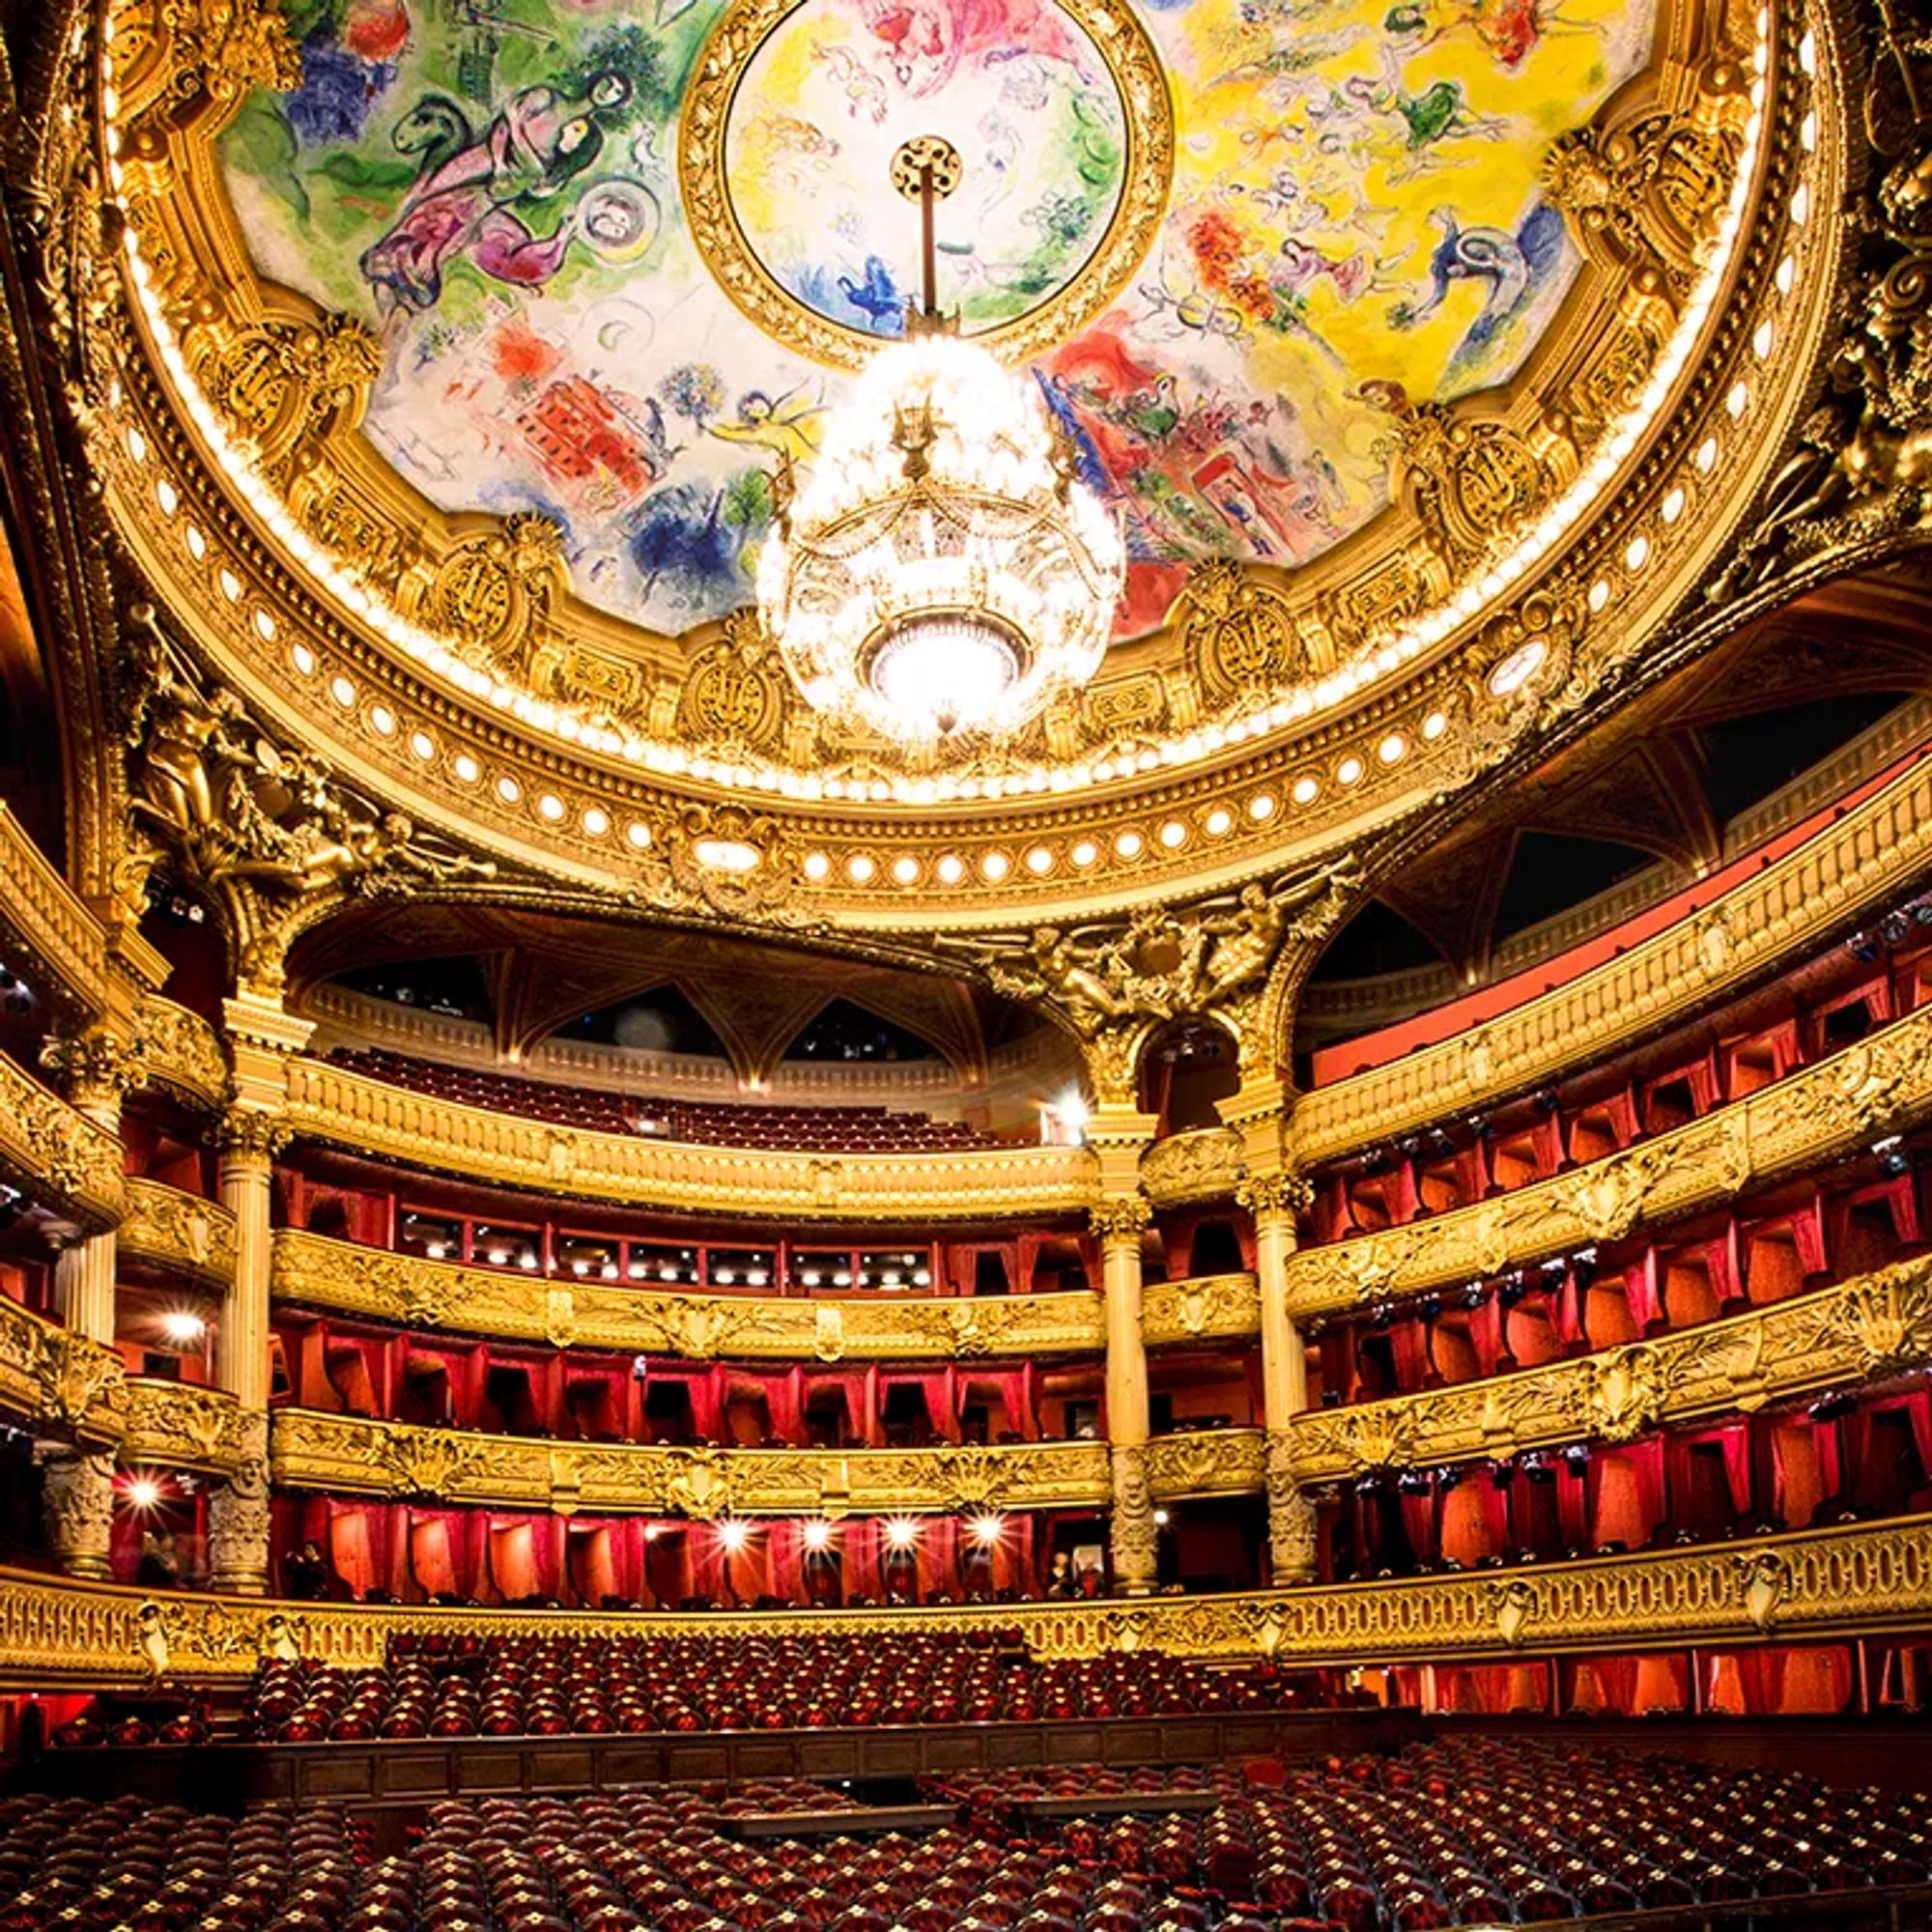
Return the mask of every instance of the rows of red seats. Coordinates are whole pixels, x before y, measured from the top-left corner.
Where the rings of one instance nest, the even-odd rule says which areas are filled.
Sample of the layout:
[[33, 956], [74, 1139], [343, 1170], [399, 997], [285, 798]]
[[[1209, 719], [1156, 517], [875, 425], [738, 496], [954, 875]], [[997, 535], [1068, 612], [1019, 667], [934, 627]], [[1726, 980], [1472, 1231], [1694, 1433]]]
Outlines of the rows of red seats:
[[1029, 1797], [1103, 1798], [1118, 1781], [1094, 1767], [960, 1777], [932, 1787], [965, 1815], [929, 1833], [863, 1835], [863, 1811], [840, 1835], [731, 1836], [736, 1816], [849, 1808], [842, 1795], [808, 1783], [638, 1789], [576, 1798], [460, 1800], [435, 1804], [409, 1853], [377, 1860], [370, 1827], [327, 1804], [226, 1819], [124, 1799], [101, 1804], [21, 1796], [0, 1800], [0, 1932], [1423, 1932], [1457, 1924], [1562, 1921], [1586, 1915], [1927, 1885], [1932, 1855], [1921, 1799], [1829, 1788], [1794, 1776], [1512, 1742], [1463, 1741], [1293, 1772], [1162, 1772], [1161, 1788], [1212, 1796], [1211, 1808], [1163, 1812], [1158, 1794], [1139, 1812], [1051, 1821], [1021, 1808]]
[[[1285, 1925], [1320, 1924], [1351, 1932], [1419, 1932], [1461, 1924], [1530, 1922], [1877, 1887], [1922, 1887], [1932, 1880], [1932, 1837], [1922, 1798], [1831, 1789], [1802, 1776], [1520, 1741], [1468, 1740], [1412, 1747], [1398, 1758], [1335, 1759], [1303, 1772], [1271, 1766], [1280, 1783], [1240, 1785], [1233, 1772], [1214, 1774], [1223, 1800], [1211, 1813], [1067, 1820], [1064, 1845], [1082, 1861], [1204, 1886], [1286, 1915]], [[968, 1823], [987, 1832], [1024, 1828], [1028, 1802], [1199, 1788], [1155, 1767], [1128, 1773], [1074, 1768], [970, 1775], [927, 1780], [927, 1795], [960, 1804]]]
[[873, 1636], [861, 1642], [836, 1636], [709, 1638], [394, 1638], [386, 1665], [355, 1671], [284, 1661], [263, 1664], [250, 1705], [250, 1727], [261, 1738], [293, 1743], [439, 1737], [599, 1734], [1069, 1719], [1278, 1708], [1287, 1696], [1282, 1676], [1269, 1665], [1232, 1670], [1155, 1654], [1041, 1662], [988, 1632]]
[[644, 1133], [677, 1142], [784, 1150], [804, 1147], [851, 1151], [917, 1151], [999, 1145], [998, 1138], [960, 1122], [873, 1107], [759, 1105], [635, 1096], [442, 1065], [379, 1049], [339, 1048], [330, 1056], [337, 1065], [456, 1103], [611, 1134]]

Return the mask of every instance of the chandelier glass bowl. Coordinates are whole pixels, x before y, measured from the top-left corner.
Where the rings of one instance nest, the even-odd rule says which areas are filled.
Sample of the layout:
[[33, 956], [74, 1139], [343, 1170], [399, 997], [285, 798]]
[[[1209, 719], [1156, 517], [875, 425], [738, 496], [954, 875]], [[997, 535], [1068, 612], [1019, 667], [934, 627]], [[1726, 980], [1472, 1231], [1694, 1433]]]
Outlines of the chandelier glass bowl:
[[929, 742], [953, 733], [1009, 734], [1094, 676], [1109, 642], [1126, 563], [1120, 530], [1095, 495], [1078, 480], [1035, 388], [977, 345], [933, 331], [884, 348], [867, 366], [760, 555], [757, 587], [761, 624], [808, 701], [822, 712], [902, 742]]

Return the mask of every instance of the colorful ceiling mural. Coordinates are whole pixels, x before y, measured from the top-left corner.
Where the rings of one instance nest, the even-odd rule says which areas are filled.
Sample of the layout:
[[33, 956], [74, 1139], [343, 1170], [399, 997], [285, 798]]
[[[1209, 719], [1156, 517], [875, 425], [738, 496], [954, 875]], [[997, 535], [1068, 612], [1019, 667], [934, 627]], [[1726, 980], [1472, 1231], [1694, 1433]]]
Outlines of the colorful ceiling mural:
[[[222, 140], [226, 178], [260, 271], [379, 327], [385, 356], [366, 433], [405, 478], [445, 510], [537, 511], [560, 526], [579, 592], [616, 614], [672, 634], [748, 602], [780, 453], [809, 463], [844, 375], [802, 351], [827, 323], [858, 338], [895, 333], [919, 269], [919, 219], [885, 181], [885, 158], [910, 135], [944, 132], [965, 155], [966, 182], [939, 214], [941, 294], [974, 332], [1051, 308], [1078, 322], [1031, 356], [1043, 399], [1074, 438], [1084, 471], [1122, 515], [1133, 559], [1122, 632], [1157, 625], [1190, 562], [1211, 555], [1303, 563], [1363, 525], [1386, 500], [1389, 387], [1442, 400], [1505, 383], [1536, 343], [1575, 275], [1579, 258], [1538, 188], [1544, 156], [1649, 58], [1653, 0], [1172, 0], [1136, 15], [1164, 67], [1173, 114], [1172, 176], [1127, 104], [1104, 0], [812, 0], [762, 8], [764, 32], [743, 34], [734, 0], [289, 0], [304, 71], [298, 91], [254, 95]], [[755, 300], [721, 282], [716, 210], [699, 237], [679, 189], [680, 121], [721, 46], [730, 58], [723, 150], [731, 243], [770, 283]], [[1160, 197], [1136, 261], [1101, 247], [1125, 204]]]

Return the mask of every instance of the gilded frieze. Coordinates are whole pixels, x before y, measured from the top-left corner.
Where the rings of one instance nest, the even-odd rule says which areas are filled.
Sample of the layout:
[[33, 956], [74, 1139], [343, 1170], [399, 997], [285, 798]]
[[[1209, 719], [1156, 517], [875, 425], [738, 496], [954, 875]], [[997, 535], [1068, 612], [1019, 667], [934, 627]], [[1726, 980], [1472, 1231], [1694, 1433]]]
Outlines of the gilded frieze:
[[1523, 1006], [1374, 1069], [1302, 1094], [1294, 1105], [1293, 1133], [1297, 1156], [1308, 1166], [1329, 1161], [1435, 1122], [1487, 1107], [1581, 1068], [1740, 991], [1910, 893], [1932, 864], [1932, 775], [1918, 765], [1835, 818], [1828, 828], [1692, 915]]
[[1924, 1008], [1851, 1047], [1688, 1124], [1574, 1170], [1470, 1206], [1351, 1239], [1299, 1250], [1288, 1263], [1289, 1303], [1297, 1319], [1333, 1314], [1498, 1274], [1509, 1267], [1585, 1245], [1620, 1240], [1637, 1227], [1661, 1224], [1731, 1199], [1748, 1187], [1828, 1165], [1932, 1113], [1932, 1008]]
[[137, 1264], [148, 1271], [214, 1291], [222, 1291], [234, 1281], [237, 1237], [235, 1216], [221, 1205], [152, 1179], [130, 1177], [127, 1182], [128, 1213], [117, 1230], [117, 1252], [122, 1261]]
[[227, 1061], [215, 1029], [202, 1016], [157, 995], [151, 995], [143, 1002], [140, 1019], [147, 1080], [195, 1107], [213, 1110], [222, 1105], [230, 1078]]
[[1016, 1631], [1033, 1655], [1074, 1659], [1131, 1649], [1232, 1660], [1264, 1657], [1295, 1667], [1666, 1649], [1843, 1638], [1920, 1626], [1932, 1612], [1932, 1517], [1920, 1516], [1728, 1544], [1535, 1566], [1507, 1574], [1442, 1577], [1269, 1592], [1120, 1601], [831, 1611], [574, 1612], [312, 1605], [121, 1589], [16, 1573], [0, 1577], [0, 1675], [103, 1683], [246, 1679], [265, 1656], [300, 1656], [341, 1668], [381, 1665], [392, 1634], [744, 1638], [784, 1633], [848, 1634], [982, 1630]]
[[817, 1153], [690, 1145], [555, 1126], [436, 1099], [312, 1059], [290, 1063], [287, 1121], [297, 1134], [420, 1167], [571, 1197], [758, 1218], [872, 1221], [1052, 1217], [1084, 1211], [1094, 1196], [1094, 1156], [1084, 1148], [1016, 1147], [913, 1154]]
[[996, 1446], [945, 1445], [914, 1450], [731, 1449], [554, 1441], [476, 1435], [285, 1408], [273, 1417], [270, 1464], [277, 1487], [508, 1507], [676, 1516], [707, 1520], [729, 1515], [961, 1512], [1046, 1507], [1100, 1507], [1111, 1494], [1106, 1444], [1089, 1440]]
[[1260, 1298], [1255, 1276], [1242, 1273], [1146, 1284], [1142, 1293], [1143, 1337], [1149, 1347], [1252, 1337], [1260, 1328]]
[[117, 1350], [69, 1331], [36, 1315], [9, 1297], [0, 1297], [0, 1408], [38, 1435], [64, 1436], [88, 1444], [116, 1443], [124, 1434], [127, 1411], [127, 1378]]
[[121, 1146], [111, 1135], [24, 1071], [10, 1058], [0, 1053], [0, 1178], [40, 1203], [97, 1232], [113, 1226], [125, 1214], [126, 1201]]
[[221, 1391], [184, 1382], [135, 1377], [127, 1379], [127, 1428], [117, 1449], [122, 1465], [193, 1469], [224, 1476], [236, 1467], [243, 1449], [242, 1414], [234, 1397]]
[[1099, 1352], [1104, 1341], [1099, 1296], [1082, 1292], [993, 1297], [827, 1300], [673, 1293], [572, 1279], [541, 1282], [490, 1269], [431, 1262], [285, 1229], [274, 1236], [273, 1292], [278, 1299], [423, 1327], [697, 1359], [791, 1360], [960, 1359]]
[[0, 935], [14, 966], [38, 978], [44, 992], [70, 1017], [98, 1015], [109, 1001], [109, 979], [103, 933], [99, 922], [21, 826], [11, 808], [0, 799], [0, 878], [6, 882], [0, 896]]
[[1143, 1189], [1157, 1208], [1167, 1208], [1232, 1197], [1241, 1177], [1242, 1145], [1239, 1135], [1228, 1127], [1205, 1127], [1171, 1135], [1153, 1143], [1140, 1160], [1140, 1179]]
[[1260, 1429], [1218, 1429], [1176, 1432], [1151, 1438], [1146, 1446], [1147, 1478], [1153, 1497], [1164, 1501], [1179, 1497], [1259, 1493], [1265, 1488], [1265, 1437]]
[[1371, 1471], [1433, 1466], [1582, 1441], [1621, 1444], [1659, 1427], [1754, 1411], [1768, 1405], [1896, 1375], [1932, 1362], [1932, 1256], [1907, 1261], [1837, 1286], [1780, 1301], [1745, 1315], [1506, 1375], [1369, 1403], [1305, 1412], [1291, 1423], [1293, 1468], [1302, 1484], [1350, 1478]]

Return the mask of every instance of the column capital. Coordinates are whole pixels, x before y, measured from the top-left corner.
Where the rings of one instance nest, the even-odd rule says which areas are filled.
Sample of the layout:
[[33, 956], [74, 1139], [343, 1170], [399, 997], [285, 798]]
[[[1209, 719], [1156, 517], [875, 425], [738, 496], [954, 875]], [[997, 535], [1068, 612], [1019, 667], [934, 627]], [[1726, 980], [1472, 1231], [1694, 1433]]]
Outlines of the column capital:
[[1306, 1176], [1286, 1172], [1249, 1174], [1237, 1183], [1235, 1192], [1236, 1202], [1259, 1221], [1264, 1215], [1281, 1214], [1299, 1215], [1313, 1208], [1315, 1186]]
[[1094, 1236], [1105, 1245], [1121, 1242], [1130, 1242], [1137, 1245], [1141, 1236], [1152, 1222], [1153, 1208], [1145, 1195], [1137, 1191], [1100, 1201], [1090, 1209], [1090, 1225]]
[[143, 1084], [146, 1068], [146, 1045], [136, 1035], [125, 1034], [104, 1023], [72, 1035], [52, 1034], [43, 1044], [40, 1056], [41, 1067], [54, 1075], [68, 1100], [100, 1125], [116, 1132], [122, 1101], [127, 1092]]
[[294, 1136], [293, 1128], [275, 1111], [233, 1100], [225, 1113], [214, 1122], [209, 1137], [224, 1163], [267, 1166], [285, 1150]]

